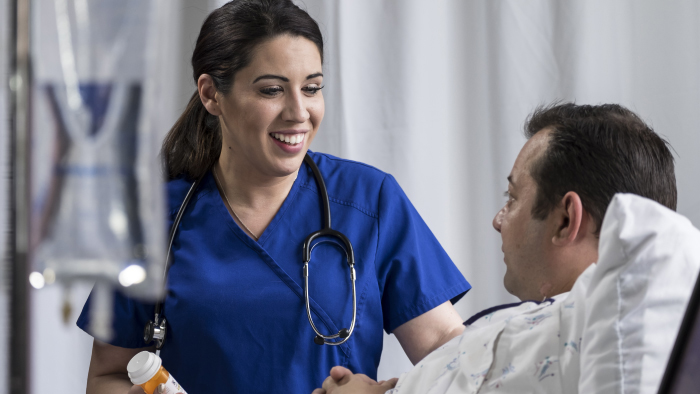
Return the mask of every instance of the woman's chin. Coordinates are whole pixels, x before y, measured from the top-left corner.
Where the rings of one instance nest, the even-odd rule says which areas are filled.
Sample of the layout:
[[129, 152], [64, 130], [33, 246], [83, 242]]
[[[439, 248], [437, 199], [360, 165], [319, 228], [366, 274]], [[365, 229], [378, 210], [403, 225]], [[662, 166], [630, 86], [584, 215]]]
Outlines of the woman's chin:
[[300, 168], [306, 152], [306, 150], [303, 151], [293, 157], [280, 158], [275, 162], [274, 166], [274, 171], [275, 175], [279, 177], [283, 177], [291, 175], [296, 173]]

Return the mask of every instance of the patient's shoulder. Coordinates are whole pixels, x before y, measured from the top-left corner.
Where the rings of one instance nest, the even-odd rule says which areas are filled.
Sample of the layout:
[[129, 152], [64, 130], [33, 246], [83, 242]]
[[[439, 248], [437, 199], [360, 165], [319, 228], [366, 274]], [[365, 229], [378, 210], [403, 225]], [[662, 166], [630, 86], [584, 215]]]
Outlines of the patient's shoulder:
[[463, 323], [467, 327], [476, 328], [508, 320], [514, 317], [522, 314], [531, 312], [549, 307], [557, 303], [558, 306], [568, 293], [541, 301], [530, 300], [512, 303], [498, 305], [484, 310], [472, 316]]

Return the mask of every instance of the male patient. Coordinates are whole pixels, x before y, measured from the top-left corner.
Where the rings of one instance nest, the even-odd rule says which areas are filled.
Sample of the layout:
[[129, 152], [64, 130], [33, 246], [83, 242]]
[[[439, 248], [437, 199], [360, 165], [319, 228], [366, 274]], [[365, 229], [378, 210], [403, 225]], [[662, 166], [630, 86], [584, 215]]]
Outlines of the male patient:
[[[550, 357], [547, 348], [558, 344], [565, 334], [567, 321], [563, 310], [559, 316], [546, 307], [557, 304], [561, 309], [574, 306], [561, 304], [581, 274], [598, 259], [598, 244], [601, 224], [607, 208], [615, 193], [631, 193], [654, 200], [675, 211], [677, 197], [673, 158], [666, 141], [661, 138], [634, 113], [619, 105], [588, 106], [565, 103], [537, 109], [525, 123], [525, 133], [528, 140], [520, 152], [508, 177], [507, 203], [493, 218], [493, 227], [501, 234], [506, 272], [504, 279], [505, 289], [525, 302], [488, 309], [467, 320], [463, 333], [436, 351], [458, 355], [453, 359], [437, 359], [443, 372], [428, 373], [423, 364], [432, 362], [430, 354], [401, 380], [396, 388], [397, 379], [379, 383], [341, 367], [335, 367], [316, 394], [367, 393], [402, 392], [411, 386], [411, 392], [446, 392], [438, 386], [457, 384], [452, 380], [439, 379], [454, 368], [467, 368], [477, 372], [465, 375], [462, 387], [485, 387], [495, 389], [506, 383], [525, 392], [569, 392], [576, 389], [576, 382], [567, 382], [564, 376], [552, 378], [553, 362], [559, 369], [578, 368], [577, 352], [581, 346], [578, 335], [565, 343], [572, 351], [556, 359]], [[521, 327], [512, 327], [511, 317], [526, 315]]]

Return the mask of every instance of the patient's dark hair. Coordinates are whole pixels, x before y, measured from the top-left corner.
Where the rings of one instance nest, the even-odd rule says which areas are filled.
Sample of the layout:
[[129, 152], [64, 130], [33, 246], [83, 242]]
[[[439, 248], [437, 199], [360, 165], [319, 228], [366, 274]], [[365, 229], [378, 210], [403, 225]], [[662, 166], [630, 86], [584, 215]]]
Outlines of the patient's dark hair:
[[[210, 75], [217, 90], [226, 95], [231, 89], [235, 74], [250, 63], [253, 52], [258, 45], [276, 37], [284, 35], [306, 38], [315, 44], [323, 62], [323, 38], [318, 25], [308, 13], [297, 6], [290, 0], [233, 0], [214, 11], [207, 17], [202, 26], [192, 56], [193, 77], [195, 85], [202, 74]], [[218, 119], [207, 112], [200, 99], [199, 94], [195, 91], [183, 113], [166, 136], [161, 149], [161, 154], [169, 180], [184, 175], [190, 179], [197, 179], [207, 172], [220, 155], [222, 140]]]
[[531, 166], [530, 173], [537, 185], [537, 196], [532, 211], [532, 216], [543, 221], [568, 191], [574, 191], [580, 196], [584, 209], [593, 217], [598, 234], [606, 210], [615, 193], [631, 193], [654, 200], [671, 209], [676, 210], [677, 193], [673, 158], [669, 143], [654, 132], [652, 128], [626, 107], [614, 104], [596, 105], [577, 105], [570, 102], [538, 107], [525, 123], [525, 134], [528, 139], [544, 129], [551, 129], [547, 148]]

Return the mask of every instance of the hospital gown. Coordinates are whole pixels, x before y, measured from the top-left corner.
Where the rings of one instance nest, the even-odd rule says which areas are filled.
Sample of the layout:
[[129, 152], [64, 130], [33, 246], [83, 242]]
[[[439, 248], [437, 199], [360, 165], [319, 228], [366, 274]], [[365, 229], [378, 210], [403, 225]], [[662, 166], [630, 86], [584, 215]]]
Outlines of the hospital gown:
[[526, 302], [486, 312], [465, 327], [463, 334], [455, 338], [425, 358], [410, 371], [402, 376], [394, 389], [386, 393], [394, 394], [425, 393], [435, 394], [460, 393], [521, 393], [526, 392], [549, 393], [576, 393], [579, 377], [579, 357], [582, 335], [580, 322], [583, 318], [581, 304], [585, 302], [587, 280], [595, 266], [591, 266], [579, 279], [571, 292], [565, 293], [543, 302]]

